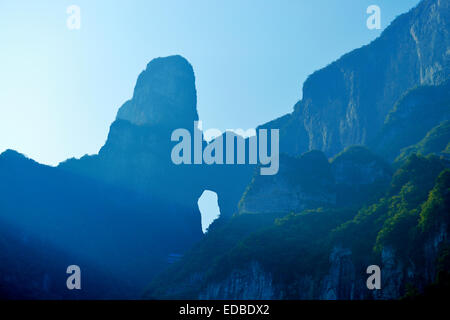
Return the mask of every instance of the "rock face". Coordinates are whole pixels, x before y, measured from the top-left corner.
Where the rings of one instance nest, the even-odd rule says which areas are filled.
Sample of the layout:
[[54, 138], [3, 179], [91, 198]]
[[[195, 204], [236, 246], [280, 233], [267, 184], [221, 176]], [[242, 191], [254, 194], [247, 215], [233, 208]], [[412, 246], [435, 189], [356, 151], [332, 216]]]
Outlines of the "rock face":
[[[327, 156], [333, 156], [346, 147], [353, 145], [363, 145], [369, 143], [380, 131], [387, 115], [397, 101], [408, 89], [422, 85], [438, 85], [444, 82], [450, 73], [450, 39], [448, 35], [450, 16], [449, 1], [433, 0], [425, 0], [409, 12], [398, 17], [383, 33], [380, 37], [368, 45], [353, 51], [323, 69], [316, 72], [309, 77], [303, 87], [303, 99], [296, 105], [293, 113], [278, 120], [281, 130], [286, 132], [279, 135], [299, 137], [289, 149], [290, 154], [298, 155], [307, 150], [315, 149], [324, 151]], [[305, 146], [304, 130], [307, 134], [308, 144]]]
[[200, 294], [199, 299], [217, 299], [221, 300], [238, 299], [254, 299], [263, 300], [278, 299], [273, 285], [272, 275], [263, 270], [258, 263], [255, 262], [250, 264], [248, 268], [234, 271], [233, 274], [226, 278], [223, 282], [212, 284], [209, 286]]
[[198, 120], [196, 104], [197, 102], [194, 71], [192, 67], [187, 60], [180, 56], [169, 56], [171, 57], [158, 58], [151, 61], [147, 66], [146, 70], [140, 74], [135, 87], [133, 98], [125, 103], [119, 110], [117, 115], [117, 119], [127, 120], [133, 124], [140, 125], [161, 125], [173, 128], [191, 128], [194, 121]]
[[436, 261], [438, 257], [439, 253], [440, 245], [444, 243], [449, 243], [450, 241], [448, 230], [449, 230], [448, 225], [442, 224], [438, 230], [433, 234], [433, 236], [428, 239], [425, 244], [424, 249], [426, 259], [425, 263], [424, 274], [425, 281], [429, 282], [433, 281], [436, 274]]
[[334, 185], [334, 179], [331, 172], [331, 168], [325, 156], [320, 151], [313, 151], [304, 154], [299, 158], [292, 157], [285, 155], [280, 155], [280, 170], [278, 174], [271, 176], [261, 176], [256, 173], [251, 183], [244, 194], [239, 206], [239, 214], [252, 213], [281, 213], [300, 212], [306, 209], [311, 208], [334, 205], [336, 202], [336, 197]]
[[351, 300], [355, 299], [355, 278], [356, 276], [355, 267], [351, 259], [352, 252], [350, 250], [341, 248], [334, 248], [330, 256], [330, 268], [329, 273], [324, 277], [320, 298], [324, 300]]
[[[303, 123], [298, 121], [292, 114], [289, 114], [284, 116], [267, 123], [257, 128], [268, 129], [279, 129], [280, 138], [279, 139], [279, 144], [280, 152], [288, 155], [295, 156], [299, 156], [310, 149], [309, 146], [309, 137], [305, 127]], [[302, 103], [298, 102], [295, 108]]]

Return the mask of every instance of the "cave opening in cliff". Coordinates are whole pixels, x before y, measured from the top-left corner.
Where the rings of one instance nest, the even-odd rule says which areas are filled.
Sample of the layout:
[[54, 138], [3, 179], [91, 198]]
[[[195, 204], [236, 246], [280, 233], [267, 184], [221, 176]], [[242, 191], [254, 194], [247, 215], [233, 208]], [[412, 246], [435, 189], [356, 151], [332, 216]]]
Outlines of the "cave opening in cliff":
[[201, 219], [202, 229], [203, 233], [206, 233], [211, 223], [220, 216], [220, 209], [218, 203], [218, 197], [217, 193], [210, 190], [204, 190], [198, 201], [198, 205], [201, 215]]

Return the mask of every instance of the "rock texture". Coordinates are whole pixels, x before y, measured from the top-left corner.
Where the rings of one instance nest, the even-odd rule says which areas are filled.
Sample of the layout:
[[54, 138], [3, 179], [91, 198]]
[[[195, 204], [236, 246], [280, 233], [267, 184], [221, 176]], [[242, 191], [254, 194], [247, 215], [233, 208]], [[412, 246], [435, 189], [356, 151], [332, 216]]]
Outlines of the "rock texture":
[[356, 276], [355, 267], [351, 259], [352, 252], [350, 250], [341, 248], [335, 247], [330, 255], [330, 266], [329, 273], [324, 277], [320, 298], [324, 300], [351, 300], [355, 299], [355, 278]]
[[117, 119], [126, 120], [137, 125], [159, 125], [168, 126], [174, 128], [192, 128], [193, 122], [198, 120], [197, 108], [196, 107], [197, 102], [194, 71], [189, 62], [181, 56], [169, 56], [171, 57], [158, 58], [151, 61], [147, 66], [146, 70], [139, 75], [134, 91], [133, 98], [125, 103], [119, 110], [117, 115]]
[[253, 299], [264, 300], [277, 299], [277, 294], [274, 288], [271, 274], [264, 271], [258, 263], [254, 262], [249, 265], [248, 268], [241, 270], [236, 270], [222, 282], [210, 285], [199, 295], [199, 299], [220, 299], [218, 300]]

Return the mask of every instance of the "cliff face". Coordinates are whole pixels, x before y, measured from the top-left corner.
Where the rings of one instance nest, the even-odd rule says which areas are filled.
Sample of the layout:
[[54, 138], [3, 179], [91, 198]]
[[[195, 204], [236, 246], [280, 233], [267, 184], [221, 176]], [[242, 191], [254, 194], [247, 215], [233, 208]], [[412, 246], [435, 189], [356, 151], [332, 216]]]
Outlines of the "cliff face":
[[330, 163], [322, 152], [318, 151], [307, 152], [299, 157], [293, 157], [282, 154], [280, 158], [280, 170], [278, 174], [273, 176], [262, 176], [255, 174], [251, 182], [244, 193], [239, 203], [238, 214], [255, 213], [283, 213], [300, 212], [307, 209], [335, 206], [344, 207], [361, 204], [379, 195], [379, 191], [388, 185], [392, 177], [392, 170], [389, 164], [373, 154], [367, 148], [360, 146], [355, 146], [347, 149], [334, 158]]
[[[449, 1], [439, 0], [425, 0], [409, 12], [398, 17], [383, 33], [380, 37], [368, 45], [347, 54], [323, 69], [316, 72], [308, 78], [303, 87], [303, 99], [296, 105], [293, 113], [278, 120], [279, 124], [285, 136], [299, 137], [288, 149], [291, 154], [299, 154], [307, 150], [323, 150], [329, 156], [333, 156], [349, 145], [367, 144], [378, 134], [388, 113], [404, 92], [413, 87], [423, 85], [437, 85], [443, 83], [449, 76], [450, 46], [449, 28], [450, 14]], [[307, 145], [304, 138], [303, 128], [307, 135]]]
[[233, 271], [233, 273], [222, 282], [208, 285], [204, 291], [200, 293], [199, 298], [200, 299], [232, 300], [250, 299], [267, 300], [281, 298], [280, 293], [274, 286], [272, 276], [270, 273], [265, 272], [258, 263], [254, 262], [249, 265], [248, 268]]
[[336, 199], [334, 180], [329, 163], [323, 153], [317, 151], [313, 151], [305, 154], [298, 158], [291, 157], [284, 155], [280, 155], [280, 170], [277, 175], [269, 176], [262, 176], [255, 174], [252, 181], [243, 196], [239, 206], [239, 214], [252, 213], [270, 213], [277, 212], [282, 213], [299, 212], [309, 208], [314, 208], [320, 206], [326, 206], [335, 205]]

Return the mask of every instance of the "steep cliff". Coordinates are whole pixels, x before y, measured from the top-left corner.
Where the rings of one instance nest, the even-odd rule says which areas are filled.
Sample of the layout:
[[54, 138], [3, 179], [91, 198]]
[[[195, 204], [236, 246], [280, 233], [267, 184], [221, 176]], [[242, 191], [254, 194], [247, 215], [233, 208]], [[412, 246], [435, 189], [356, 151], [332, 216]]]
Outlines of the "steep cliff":
[[[348, 146], [368, 144], [378, 135], [389, 112], [406, 91], [417, 86], [442, 84], [449, 77], [450, 41], [449, 32], [450, 10], [448, 0], [425, 0], [409, 12], [400, 16], [384, 31], [380, 37], [371, 43], [345, 55], [328, 66], [312, 74], [304, 83], [302, 100], [296, 105], [293, 113], [277, 120], [276, 124], [282, 131], [281, 136], [293, 137], [290, 145], [285, 147], [283, 151], [297, 156], [307, 150], [322, 150], [329, 156], [333, 156]], [[307, 136], [307, 143], [305, 143], [305, 131]]]
[[134, 91], [132, 99], [126, 102], [119, 110], [117, 114], [117, 119], [126, 120], [137, 125], [163, 125], [173, 128], [192, 128], [192, 122], [198, 120], [197, 107], [197, 100], [195, 84], [195, 78], [193, 69], [189, 62], [180, 56], [169, 56], [171, 57], [158, 58], [151, 61], [147, 66], [146, 70], [139, 75]]

